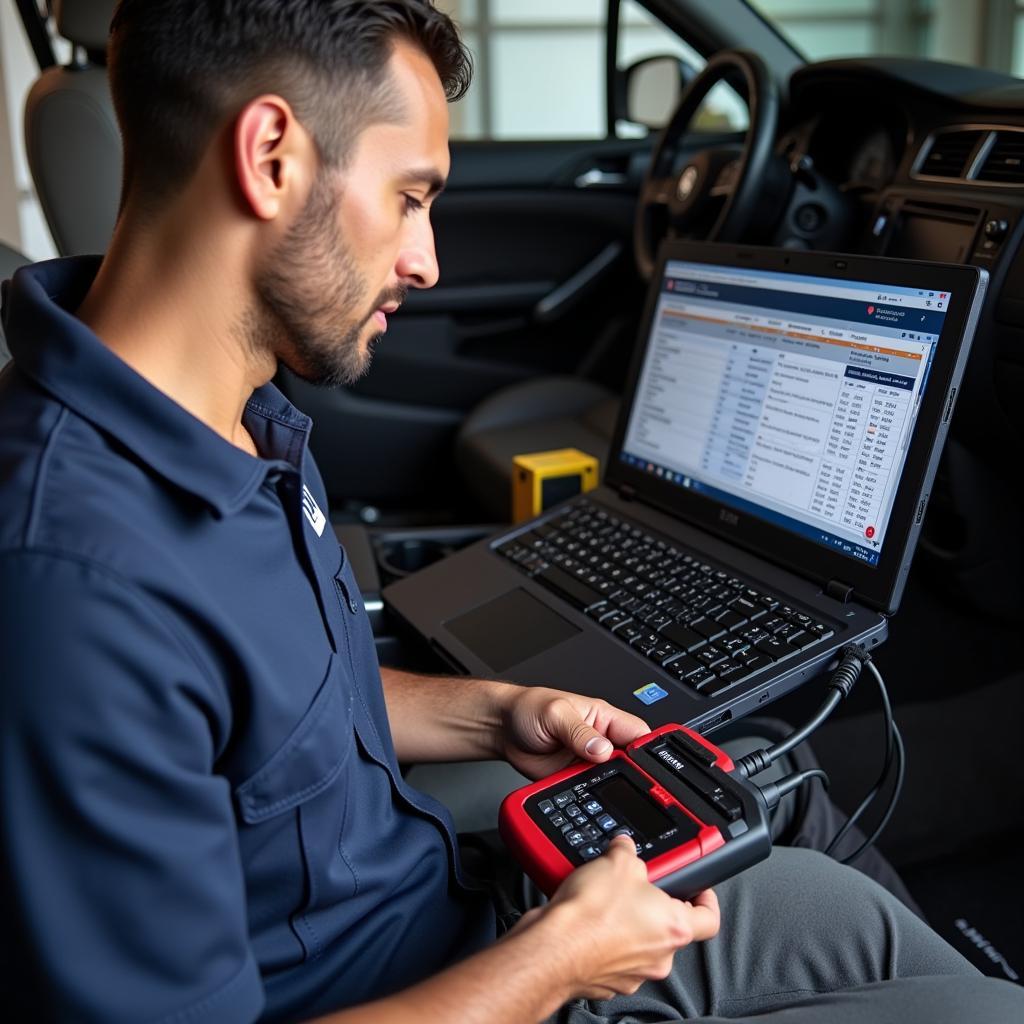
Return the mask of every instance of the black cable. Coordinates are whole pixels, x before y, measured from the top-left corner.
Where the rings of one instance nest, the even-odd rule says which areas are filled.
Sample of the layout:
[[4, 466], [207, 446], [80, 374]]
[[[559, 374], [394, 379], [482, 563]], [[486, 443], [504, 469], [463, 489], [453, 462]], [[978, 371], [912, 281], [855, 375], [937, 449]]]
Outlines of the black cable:
[[840, 661], [829, 680], [830, 693], [812, 719], [785, 739], [766, 749], [755, 750], [735, 761], [737, 771], [745, 779], [764, 771], [773, 763], [805, 740], [829, 717], [839, 703], [848, 696], [860, 675], [864, 665], [870, 662], [870, 655], [861, 647], [850, 645], [840, 649]]
[[[893, 789], [884, 813], [873, 831], [856, 850], [842, 859], [843, 863], [849, 864], [863, 853], [868, 847], [874, 843], [888, 823], [895, 809], [904, 782], [906, 762], [905, 750], [901, 735], [891, 716], [891, 707], [883, 678], [877, 668], [872, 664], [868, 664], [882, 694], [884, 706], [889, 708], [888, 720], [891, 726], [888, 732], [887, 750], [892, 752], [895, 758], [896, 772]], [[882, 777], [876, 787], [879, 791], [890, 766], [886, 763]], [[834, 846], [835, 840], [829, 846]]]
[[[862, 854], [880, 835], [892, 816], [904, 781], [906, 757], [901, 735], [894, 721], [891, 704], [883, 678], [865, 648], [850, 644], [840, 651], [841, 660], [828, 682], [832, 691], [812, 719], [784, 740], [768, 748], [754, 751], [734, 761], [739, 774], [746, 779], [758, 774], [805, 740], [826, 720], [840, 702], [848, 696], [865, 666], [870, 670], [876, 682], [882, 702], [885, 740], [885, 754], [882, 770], [877, 780], [825, 849], [826, 855], [832, 853], [882, 791], [895, 761], [896, 775], [888, 805], [875, 829], [856, 850], [842, 859], [842, 863], [850, 863]], [[810, 778], [821, 777], [827, 788], [828, 776], [817, 768], [792, 775], [776, 783], [759, 787], [770, 809], [776, 805], [781, 797]]]
[[893, 787], [893, 791], [885, 811], [877, 826], [871, 834], [855, 851], [842, 859], [842, 863], [850, 864], [875, 842], [889, 821], [895, 809], [905, 776], [905, 750], [899, 729], [895, 728], [893, 735], [896, 754], [896, 775]]
[[815, 768], [796, 772], [776, 782], [758, 786], [768, 810], [773, 809], [785, 795], [811, 778], [820, 778], [824, 787], [828, 789], [830, 782], [828, 775], [821, 769]]
[[769, 748], [767, 754], [770, 759], [769, 763], [773, 763], [805, 740], [824, 723], [844, 697], [838, 689], [833, 689], [830, 693], [815, 716], [802, 727], [783, 740]]
[[[832, 855], [842, 840], [854, 826], [881, 791], [889, 774], [892, 762], [894, 744], [893, 733], [895, 728], [890, 701], [883, 683], [880, 689], [882, 704], [885, 741], [885, 755], [881, 771], [876, 781], [844, 824], [837, 832], [824, 851], [827, 855]], [[876, 668], [872, 665], [872, 672], [877, 682], [880, 677]]]

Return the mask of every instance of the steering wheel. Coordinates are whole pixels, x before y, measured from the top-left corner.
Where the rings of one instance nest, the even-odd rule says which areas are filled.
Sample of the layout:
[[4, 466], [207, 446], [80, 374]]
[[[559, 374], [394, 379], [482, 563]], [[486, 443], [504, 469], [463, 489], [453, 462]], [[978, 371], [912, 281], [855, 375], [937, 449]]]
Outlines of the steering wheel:
[[[753, 52], [736, 50], [718, 52], [686, 87], [674, 113], [658, 139], [640, 193], [634, 229], [634, 244], [637, 267], [644, 280], [653, 274], [657, 249], [663, 237], [729, 241], [738, 239], [753, 222], [772, 155], [779, 110], [778, 88], [765, 62]], [[678, 171], [680, 152], [695, 114], [713, 87], [723, 80], [744, 80], [750, 125], [741, 146], [713, 147], [699, 151]]]

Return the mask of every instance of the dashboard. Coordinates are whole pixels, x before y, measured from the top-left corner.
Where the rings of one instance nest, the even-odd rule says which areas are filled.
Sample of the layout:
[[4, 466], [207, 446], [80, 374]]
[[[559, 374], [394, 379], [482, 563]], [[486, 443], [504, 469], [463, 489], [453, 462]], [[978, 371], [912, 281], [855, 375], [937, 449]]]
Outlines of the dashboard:
[[775, 152], [788, 163], [796, 181], [787, 208], [770, 241], [783, 246], [978, 265], [990, 273], [989, 299], [975, 342], [958, 412], [959, 432], [972, 448], [991, 447], [991, 439], [1024, 446], [1024, 210], [1024, 81], [995, 72], [931, 61], [877, 58], [828, 61], [804, 66], [790, 78], [788, 101]]

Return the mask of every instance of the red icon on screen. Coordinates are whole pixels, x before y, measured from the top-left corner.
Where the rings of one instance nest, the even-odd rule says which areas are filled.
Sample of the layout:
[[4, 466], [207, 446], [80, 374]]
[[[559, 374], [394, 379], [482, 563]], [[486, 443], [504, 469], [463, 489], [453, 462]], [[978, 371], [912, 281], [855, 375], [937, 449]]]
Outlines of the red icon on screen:
[[873, 315], [875, 308], [876, 307], [868, 305], [867, 310], [868, 315]]
[[873, 538], [875, 534], [875, 526], [868, 526], [865, 531], [865, 536], [869, 539]]

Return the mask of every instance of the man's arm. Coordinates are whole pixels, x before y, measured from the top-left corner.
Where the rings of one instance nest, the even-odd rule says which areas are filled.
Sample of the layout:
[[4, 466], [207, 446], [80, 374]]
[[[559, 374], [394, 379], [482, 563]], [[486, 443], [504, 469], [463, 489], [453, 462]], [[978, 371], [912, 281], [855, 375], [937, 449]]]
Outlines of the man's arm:
[[495, 681], [456, 677], [425, 676], [385, 667], [380, 670], [390, 724], [398, 758], [402, 763], [446, 761], [479, 760], [500, 757], [500, 736], [508, 707], [519, 687]]
[[692, 904], [673, 899], [647, 881], [646, 868], [627, 837], [619, 837], [603, 857], [575, 871], [562, 885], [549, 905], [530, 912], [508, 936], [486, 950], [395, 996], [320, 1019], [317, 1024], [491, 1024], [495, 1021], [540, 1022], [573, 997], [604, 998], [635, 991], [644, 980], [666, 977], [676, 951], [691, 942], [713, 938], [719, 927], [718, 903], [712, 891], [704, 893]]
[[403, 763], [496, 759], [506, 759], [527, 776], [538, 778], [557, 770], [578, 758], [600, 763], [610, 755], [614, 745], [623, 746], [650, 730], [644, 721], [601, 700], [543, 687], [526, 687], [508, 683], [469, 678], [423, 676], [383, 667], [381, 673], [390, 724], [398, 758]]

